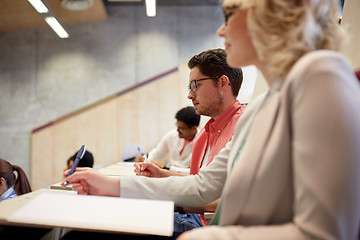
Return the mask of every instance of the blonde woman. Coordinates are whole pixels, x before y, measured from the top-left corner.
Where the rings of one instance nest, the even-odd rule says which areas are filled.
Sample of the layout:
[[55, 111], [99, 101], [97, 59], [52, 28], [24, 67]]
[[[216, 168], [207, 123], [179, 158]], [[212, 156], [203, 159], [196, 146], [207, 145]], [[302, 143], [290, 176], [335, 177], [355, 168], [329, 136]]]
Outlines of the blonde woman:
[[218, 35], [224, 38], [228, 64], [233, 67], [242, 67], [248, 65], [256, 65], [265, 77], [270, 89], [264, 99], [260, 101], [249, 122], [248, 129], [243, 131], [243, 136], [239, 135], [229, 156], [233, 166], [230, 170], [223, 194], [222, 204], [217, 210], [217, 215], [213, 224], [219, 225], [200, 230], [196, 230], [182, 236], [180, 240], [191, 239], [358, 239], [360, 219], [360, 153], [358, 145], [360, 141], [360, 91], [352, 70], [344, 57], [336, 51], [340, 45], [341, 31], [337, 21], [336, 10], [337, 2], [330, 0], [226, 0], [222, 3], [226, 22], [218, 29]]
[[359, 85], [349, 64], [337, 50], [340, 45], [341, 32], [337, 22], [335, 1], [329, 0], [224, 0], [223, 5], [225, 21], [217, 33], [224, 38], [228, 64], [235, 68], [255, 64], [265, 77], [270, 90], [258, 98], [246, 108], [238, 123], [232, 139], [210, 164], [197, 175], [156, 179], [137, 177], [123, 177], [114, 180], [89, 169], [79, 169], [68, 180], [80, 194], [89, 194], [173, 200], [177, 206], [200, 206], [221, 197], [215, 216], [210, 226], [189, 231], [179, 236], [179, 240], [196, 239], [277, 239], [340, 239], [352, 240], [357, 239], [360, 225], [360, 121], [360, 92]]

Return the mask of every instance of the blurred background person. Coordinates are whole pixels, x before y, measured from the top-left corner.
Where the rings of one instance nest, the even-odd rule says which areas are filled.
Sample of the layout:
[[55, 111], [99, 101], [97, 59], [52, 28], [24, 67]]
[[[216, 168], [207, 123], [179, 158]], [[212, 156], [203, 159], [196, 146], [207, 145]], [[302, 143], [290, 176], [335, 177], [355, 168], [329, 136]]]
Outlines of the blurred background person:
[[[21, 195], [32, 191], [26, 175], [22, 168], [16, 165], [12, 165], [7, 161], [1, 158], [0, 159], [0, 202], [4, 200], [6, 200], [14, 198], [19, 195]], [[14, 171], [16, 171], [18, 175], [15, 175]]]
[[[200, 115], [196, 114], [195, 108], [190, 106], [181, 109], [177, 112], [175, 116], [176, 122], [176, 128], [168, 132], [164, 136], [158, 144], [148, 155], [148, 162], [153, 162], [161, 167], [161, 160], [168, 154], [168, 158], [166, 161], [164, 168], [174, 172], [179, 172], [187, 175], [190, 171], [190, 165], [192, 154], [193, 141], [196, 137], [198, 133], [198, 128], [200, 121]], [[135, 162], [142, 162], [146, 159], [141, 155], [135, 156]]]
[[[86, 150], [86, 151], [83, 157], [79, 162], [78, 167], [88, 167], [93, 168], [94, 162], [93, 154], [90, 152]], [[67, 167], [63, 170], [71, 169], [72, 166], [75, 160], [75, 159], [77, 152], [75, 152], [75, 154], [70, 157], [67, 162]]]

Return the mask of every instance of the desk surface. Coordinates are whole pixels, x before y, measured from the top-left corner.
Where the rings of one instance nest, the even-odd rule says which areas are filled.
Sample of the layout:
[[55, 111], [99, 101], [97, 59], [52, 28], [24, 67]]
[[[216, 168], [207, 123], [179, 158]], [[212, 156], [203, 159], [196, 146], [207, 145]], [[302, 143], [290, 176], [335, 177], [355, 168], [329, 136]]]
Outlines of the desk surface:
[[114, 164], [98, 170], [101, 172], [109, 176], [134, 176], [136, 175], [134, 171], [134, 162], [121, 162]]
[[81, 230], [144, 234], [149, 234], [167, 236], [171, 236], [173, 231], [173, 215], [174, 203], [169, 201], [161, 201], [107, 197], [81, 195], [77, 195], [75, 191], [69, 191], [49, 189], [41, 189], [12, 199], [4, 201], [0, 203], [0, 225], [8, 225], [32, 227], [49, 228], [61, 227]]
[[[41, 189], [30, 193], [19, 196], [13, 199], [0, 202], [0, 224], [7, 225], [13, 225], [8, 223], [8, 218], [11, 216], [18, 210], [30, 201], [40, 194], [44, 193], [49, 192], [56, 194], [76, 194], [76, 192], [72, 191], [53, 190], [47, 189]], [[14, 224], [17, 225], [23, 225], [21, 224]]]

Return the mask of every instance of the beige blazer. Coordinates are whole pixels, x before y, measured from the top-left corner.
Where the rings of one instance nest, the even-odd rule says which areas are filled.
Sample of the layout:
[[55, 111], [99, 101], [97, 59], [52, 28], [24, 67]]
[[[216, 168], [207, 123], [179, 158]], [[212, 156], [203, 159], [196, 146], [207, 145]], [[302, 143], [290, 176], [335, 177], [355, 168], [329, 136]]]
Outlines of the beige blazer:
[[[177, 205], [194, 206], [209, 202], [222, 195], [222, 205], [219, 226], [211, 226], [191, 231], [191, 239], [344, 239], [348, 240], [357, 239], [360, 221], [360, 87], [347, 61], [339, 53], [323, 50], [308, 54], [299, 60], [284, 80], [278, 80], [266, 95], [259, 98], [246, 109], [237, 126], [233, 138], [208, 167], [195, 176], [160, 179], [152, 179], [141, 177], [121, 178], [121, 197], [129, 197], [174, 200]], [[232, 166], [234, 158], [244, 141], [243, 148], [236, 163]]]

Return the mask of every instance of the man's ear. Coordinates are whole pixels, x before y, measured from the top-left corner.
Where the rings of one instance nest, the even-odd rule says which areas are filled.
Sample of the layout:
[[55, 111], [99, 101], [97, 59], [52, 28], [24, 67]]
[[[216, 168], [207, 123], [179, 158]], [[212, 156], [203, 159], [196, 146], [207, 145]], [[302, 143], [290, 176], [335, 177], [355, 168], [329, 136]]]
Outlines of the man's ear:
[[229, 78], [225, 75], [222, 75], [219, 79], [219, 83], [218, 81], [219, 87], [223, 88], [227, 86], [230, 86], [231, 85], [230, 82]]

